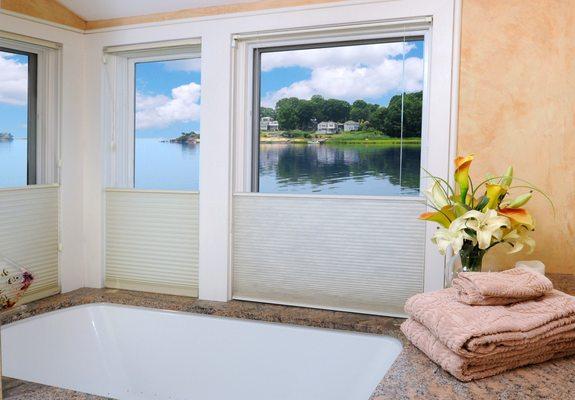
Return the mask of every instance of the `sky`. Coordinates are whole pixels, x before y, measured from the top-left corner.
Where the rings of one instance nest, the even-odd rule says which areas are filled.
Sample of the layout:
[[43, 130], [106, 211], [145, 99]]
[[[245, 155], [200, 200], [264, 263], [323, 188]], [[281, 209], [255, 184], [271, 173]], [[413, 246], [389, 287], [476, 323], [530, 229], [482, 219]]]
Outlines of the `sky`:
[[194, 131], [200, 133], [200, 113], [201, 91], [200, 58], [195, 59], [175, 60], [163, 62], [136, 63], [136, 86], [136, 137], [140, 138], [147, 137], [164, 137], [169, 138], [178, 136], [183, 132]]
[[[401, 92], [404, 75], [406, 92], [422, 91], [423, 81], [423, 41], [399, 42], [286, 51], [261, 54], [261, 105], [267, 107], [274, 107], [279, 98], [296, 97], [303, 99], [308, 99], [317, 94], [325, 97], [345, 100], [351, 103], [359, 99], [386, 106], [392, 96]], [[405, 71], [403, 67], [403, 57], [405, 57]]]
[[[401, 92], [403, 85], [407, 92], [420, 91], [423, 85], [423, 41], [413, 41], [405, 43], [399, 42], [300, 50], [282, 51], [262, 54], [261, 91], [261, 104], [272, 108], [279, 99], [292, 96], [307, 99], [316, 94], [329, 98], [337, 98], [352, 102], [359, 99], [386, 106], [392, 96]], [[200, 108], [201, 98], [200, 59], [190, 59], [141, 63], [136, 64], [136, 137], [177, 137], [183, 132], [200, 131]], [[27, 57], [4, 52], [0, 53], [0, 132], [8, 131], [18, 137], [26, 137], [27, 105]], [[405, 57], [405, 69], [402, 63]]]
[[11, 133], [16, 137], [27, 137], [27, 98], [28, 76], [28, 56], [15, 54], [0, 51], [0, 132], [6, 132]]

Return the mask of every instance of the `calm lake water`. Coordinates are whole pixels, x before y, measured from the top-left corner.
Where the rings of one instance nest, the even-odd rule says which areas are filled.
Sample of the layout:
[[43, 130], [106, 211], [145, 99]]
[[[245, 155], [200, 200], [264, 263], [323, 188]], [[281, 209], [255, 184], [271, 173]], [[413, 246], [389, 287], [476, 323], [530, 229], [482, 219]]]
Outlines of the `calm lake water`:
[[295, 144], [260, 144], [260, 192], [271, 193], [314, 193], [348, 195], [419, 195], [420, 159], [420, 146], [404, 146], [400, 169], [400, 159], [401, 149], [399, 145], [339, 145], [325, 144], [321, 145]]
[[27, 140], [16, 139], [12, 141], [0, 141], [0, 187], [14, 187], [25, 186], [27, 183]]
[[[400, 146], [362, 145], [346, 145], [270, 144], [261, 144], [260, 149], [260, 191], [267, 193], [311, 193], [334, 194], [379, 195], [419, 195], [420, 161], [420, 146], [404, 145], [400, 164]], [[149, 189], [168, 189], [199, 190], [199, 144], [162, 143], [159, 139], [136, 138], [135, 177], [136, 188]], [[15, 140], [10, 142], [0, 142], [0, 187], [22, 186], [26, 184], [26, 140]]]

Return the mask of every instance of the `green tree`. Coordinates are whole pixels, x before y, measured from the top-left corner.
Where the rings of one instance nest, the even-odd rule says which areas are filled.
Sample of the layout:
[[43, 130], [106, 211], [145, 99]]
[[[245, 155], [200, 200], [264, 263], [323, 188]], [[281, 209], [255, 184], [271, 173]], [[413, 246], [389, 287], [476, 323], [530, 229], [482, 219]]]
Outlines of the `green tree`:
[[313, 108], [313, 117], [318, 123], [327, 119], [324, 113], [325, 99], [320, 95], [315, 95], [311, 97], [310, 102]]
[[311, 101], [305, 100], [299, 100], [296, 110], [298, 122], [298, 129], [305, 130], [311, 130], [313, 127], [312, 119], [313, 120], [315, 116], [315, 108]]
[[299, 122], [297, 111], [299, 104], [299, 99], [295, 97], [286, 98], [279, 100], [276, 104], [276, 111], [279, 128], [283, 130], [292, 130], [297, 129]]
[[376, 112], [377, 116], [373, 122], [377, 129], [381, 130], [385, 134], [392, 137], [400, 137], [401, 133], [402, 123], [403, 123], [403, 137], [420, 137], [422, 124], [422, 91], [413, 93], [406, 93], [403, 98], [403, 122], [402, 120], [402, 95], [396, 95], [391, 98], [385, 112]]
[[370, 121], [370, 108], [368, 103], [363, 100], [357, 100], [352, 103], [349, 115], [349, 119], [356, 121]]
[[371, 126], [377, 130], [386, 133], [385, 130], [385, 123], [387, 116], [387, 108], [382, 106], [381, 106], [371, 114], [370, 121]]
[[349, 119], [349, 115], [351, 107], [347, 101], [335, 99], [328, 99], [325, 103], [323, 109], [326, 119], [331, 120], [335, 122], [344, 122]]

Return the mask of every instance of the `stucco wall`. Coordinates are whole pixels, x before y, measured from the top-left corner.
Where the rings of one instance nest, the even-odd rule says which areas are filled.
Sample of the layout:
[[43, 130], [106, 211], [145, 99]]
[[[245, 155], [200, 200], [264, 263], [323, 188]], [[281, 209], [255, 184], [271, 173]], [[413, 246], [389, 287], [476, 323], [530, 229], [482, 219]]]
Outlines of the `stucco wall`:
[[463, 0], [458, 153], [476, 153], [472, 172], [476, 179], [483, 177], [487, 172], [502, 173], [508, 164], [514, 165], [517, 176], [528, 180], [543, 189], [553, 198], [557, 211], [555, 218], [547, 203], [540, 197], [527, 205], [536, 218], [537, 226], [534, 236], [537, 241], [537, 248], [534, 254], [517, 256], [510, 259], [500, 248], [489, 256], [484, 265], [504, 265], [518, 259], [541, 259], [552, 272], [575, 273], [575, 0]]

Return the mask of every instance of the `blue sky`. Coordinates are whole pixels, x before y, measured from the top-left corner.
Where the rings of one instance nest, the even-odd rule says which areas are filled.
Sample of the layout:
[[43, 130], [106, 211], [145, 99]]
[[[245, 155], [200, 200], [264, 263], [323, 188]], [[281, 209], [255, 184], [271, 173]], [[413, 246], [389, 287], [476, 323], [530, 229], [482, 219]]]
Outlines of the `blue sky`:
[[7, 132], [12, 133], [15, 137], [19, 137], [23, 138], [27, 136], [27, 71], [28, 57], [24, 55], [20, 55], [3, 52], [0, 52], [0, 84], [0, 132]]

